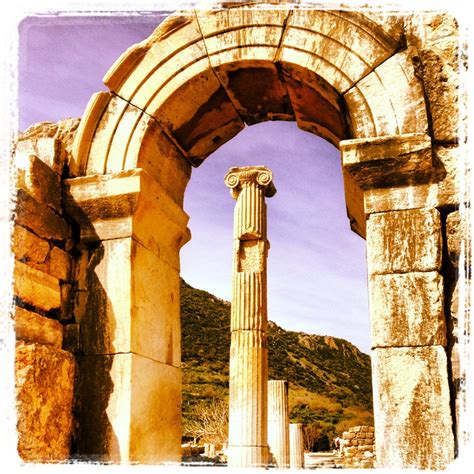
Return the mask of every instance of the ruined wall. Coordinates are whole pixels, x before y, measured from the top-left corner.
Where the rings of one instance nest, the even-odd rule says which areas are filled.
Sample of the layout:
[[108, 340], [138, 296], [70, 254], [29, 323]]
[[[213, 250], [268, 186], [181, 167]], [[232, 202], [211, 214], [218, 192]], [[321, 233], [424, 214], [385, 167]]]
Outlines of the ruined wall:
[[12, 313], [16, 333], [15, 374], [18, 445], [19, 456], [26, 461], [61, 461], [69, 458], [73, 421], [72, 411], [74, 393], [75, 359], [69, 350], [77, 329], [71, 316], [74, 262], [70, 252], [73, 244], [73, 232], [62, 207], [62, 187], [61, 180], [68, 155], [68, 144], [67, 135], [73, 134], [78, 122], [70, 120], [57, 124], [43, 124], [29, 130], [22, 136], [17, 144], [15, 155], [15, 164], [17, 168], [17, 188], [12, 246], [14, 258], [14, 305]]
[[374, 427], [364, 426], [356, 426], [343, 433], [342, 437], [341, 450], [343, 457], [344, 468], [372, 468], [376, 467], [375, 456], [375, 438]]

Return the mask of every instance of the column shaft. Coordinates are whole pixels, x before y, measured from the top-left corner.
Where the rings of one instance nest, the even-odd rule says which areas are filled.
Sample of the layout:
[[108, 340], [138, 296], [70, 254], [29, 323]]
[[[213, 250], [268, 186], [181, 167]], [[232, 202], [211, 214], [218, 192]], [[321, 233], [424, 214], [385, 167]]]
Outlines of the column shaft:
[[289, 467], [289, 435], [288, 392], [288, 385], [286, 381], [282, 380], [270, 380], [268, 383], [268, 440], [271, 462], [281, 468]]
[[301, 423], [291, 423], [289, 426], [290, 455], [290, 468], [295, 469], [304, 469], [304, 450], [303, 429]]
[[271, 182], [271, 172], [263, 167], [231, 168], [225, 179], [226, 184], [230, 187], [232, 196], [237, 200], [234, 216], [234, 243], [232, 307], [231, 314], [231, 336], [229, 398], [229, 436], [228, 461], [230, 467], [240, 467], [265, 466], [268, 461], [267, 428], [267, 390], [268, 368], [267, 327], [266, 262], [268, 243], [266, 235], [266, 214], [265, 195], [270, 196], [275, 192]]

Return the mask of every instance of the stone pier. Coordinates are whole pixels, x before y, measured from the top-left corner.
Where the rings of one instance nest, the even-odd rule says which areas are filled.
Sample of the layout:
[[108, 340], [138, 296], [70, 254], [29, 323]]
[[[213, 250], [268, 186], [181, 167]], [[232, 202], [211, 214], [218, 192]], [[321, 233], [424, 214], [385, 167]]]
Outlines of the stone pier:
[[232, 295], [229, 400], [229, 436], [228, 463], [230, 467], [254, 467], [265, 466], [268, 461], [267, 426], [267, 382], [268, 378], [266, 262], [269, 244], [267, 240], [265, 197], [272, 197], [277, 192], [272, 182], [272, 173], [268, 168], [261, 166], [249, 167], [231, 168], [225, 178], [225, 183], [231, 190], [231, 196], [237, 201], [234, 215], [233, 258], [233, 288]]
[[270, 380], [268, 383], [268, 442], [270, 453], [270, 462], [280, 468], [285, 468], [289, 467], [289, 435], [288, 392], [288, 383], [284, 380]]
[[304, 469], [304, 450], [303, 429], [301, 423], [290, 423], [289, 426], [290, 455], [290, 469]]

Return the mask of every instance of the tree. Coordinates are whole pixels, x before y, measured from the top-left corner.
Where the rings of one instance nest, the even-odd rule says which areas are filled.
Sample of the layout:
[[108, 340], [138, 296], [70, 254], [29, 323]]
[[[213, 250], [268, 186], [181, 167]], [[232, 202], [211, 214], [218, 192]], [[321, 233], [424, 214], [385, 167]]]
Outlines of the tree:
[[192, 437], [196, 442], [223, 443], [227, 443], [228, 433], [228, 405], [227, 400], [214, 398], [209, 402], [204, 400], [194, 405], [192, 410], [184, 421], [183, 428], [183, 435], [187, 437]]

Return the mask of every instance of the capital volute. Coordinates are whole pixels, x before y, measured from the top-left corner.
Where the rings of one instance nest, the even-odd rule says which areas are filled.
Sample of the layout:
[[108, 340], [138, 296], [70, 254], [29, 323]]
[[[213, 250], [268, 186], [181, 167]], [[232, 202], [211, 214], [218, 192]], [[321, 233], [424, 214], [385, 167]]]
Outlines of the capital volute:
[[236, 199], [244, 187], [251, 186], [258, 186], [262, 188], [266, 197], [271, 197], [277, 192], [273, 182], [273, 175], [271, 170], [264, 166], [249, 166], [247, 167], [234, 167], [230, 168], [224, 179], [226, 186], [230, 188], [230, 193], [233, 198]]

